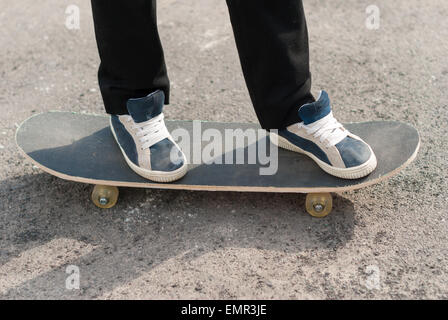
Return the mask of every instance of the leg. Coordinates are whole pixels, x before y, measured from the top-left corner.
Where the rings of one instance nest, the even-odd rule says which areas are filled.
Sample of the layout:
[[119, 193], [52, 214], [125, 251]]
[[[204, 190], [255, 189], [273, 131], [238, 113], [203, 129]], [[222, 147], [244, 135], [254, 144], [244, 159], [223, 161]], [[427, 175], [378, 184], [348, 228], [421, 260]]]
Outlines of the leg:
[[241, 62], [246, 81], [253, 104], [262, 127], [266, 129], [281, 129], [277, 132], [270, 132], [271, 137], [278, 137], [270, 141], [286, 149], [308, 155], [327, 173], [341, 178], [354, 179], [366, 176], [376, 168], [377, 161], [372, 149], [360, 138], [346, 130], [332, 115], [330, 101], [326, 92], [322, 91], [316, 102], [310, 92], [311, 80], [309, 68], [308, 36], [302, 0], [227, 0]]
[[128, 99], [143, 97], [159, 89], [163, 90], [165, 94], [165, 103], [169, 103], [169, 81], [165, 64], [163, 52], [157, 29], [156, 14], [156, 0], [134, 0], [130, 1], [120, 0], [91, 0], [96, 37], [101, 61], [98, 73], [99, 83], [107, 114], [127, 114], [126, 105]]
[[232, 24], [243, 70], [249, 93], [261, 126], [266, 129], [276, 129], [283, 128], [300, 121], [298, 110], [303, 104], [315, 101], [310, 92], [311, 78], [309, 67], [308, 37], [305, 17], [301, 0], [287, 0], [283, 1], [263, 0], [227, 0]]
[[[179, 179], [187, 173], [187, 163], [186, 158], [169, 133], [164, 123], [162, 110], [164, 103], [168, 103], [169, 85], [163, 52], [157, 29], [156, 12], [156, 0], [92, 0], [92, 5], [95, 29], [101, 62], [99, 70], [99, 82], [106, 110], [111, 115], [110, 120], [111, 129], [125, 159], [130, 168], [140, 175], [148, 179], [159, 182], [169, 182]], [[99, 188], [93, 197], [98, 200], [107, 200], [98, 198], [97, 193], [105, 188]], [[146, 134], [140, 136], [141, 131]]]

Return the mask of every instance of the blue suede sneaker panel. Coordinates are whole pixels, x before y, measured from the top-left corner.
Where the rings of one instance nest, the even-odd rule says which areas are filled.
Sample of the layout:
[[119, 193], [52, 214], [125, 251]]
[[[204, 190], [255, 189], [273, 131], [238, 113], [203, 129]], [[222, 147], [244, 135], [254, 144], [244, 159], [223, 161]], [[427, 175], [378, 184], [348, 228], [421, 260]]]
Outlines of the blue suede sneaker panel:
[[279, 130], [278, 133], [281, 136], [287, 139], [287, 140], [303, 150], [304, 150], [311, 153], [315, 156], [320, 160], [330, 165], [332, 165], [331, 164], [327, 156], [323, 150], [317, 145], [313, 142], [309, 140], [303, 138], [291, 132], [286, 129], [282, 130]]
[[344, 163], [347, 168], [358, 166], [366, 162], [371, 156], [371, 151], [367, 144], [362, 141], [349, 137], [345, 137], [342, 141], [335, 145], [339, 152]]
[[115, 135], [117, 138], [119, 144], [126, 154], [127, 158], [131, 161], [136, 165], [138, 165], [138, 155], [136, 145], [130, 133], [129, 133], [116, 115], [111, 115], [111, 121]]
[[149, 120], [161, 114], [163, 109], [165, 98], [164, 91], [158, 90], [145, 97], [136, 99], [129, 99], [127, 103], [127, 109], [129, 113], [133, 119], [135, 123], [141, 123]]
[[[174, 145], [172, 141], [166, 138], [150, 147], [151, 159], [151, 170], [162, 171], [173, 171], [183, 166], [184, 163], [182, 155], [179, 149]], [[173, 151], [173, 155], [172, 152], [173, 147], [179, 152]]]
[[305, 125], [310, 124], [323, 118], [328, 115], [331, 111], [330, 100], [328, 94], [324, 91], [322, 91], [318, 100], [312, 103], [306, 104], [301, 107], [298, 112], [300, 117], [303, 121]]

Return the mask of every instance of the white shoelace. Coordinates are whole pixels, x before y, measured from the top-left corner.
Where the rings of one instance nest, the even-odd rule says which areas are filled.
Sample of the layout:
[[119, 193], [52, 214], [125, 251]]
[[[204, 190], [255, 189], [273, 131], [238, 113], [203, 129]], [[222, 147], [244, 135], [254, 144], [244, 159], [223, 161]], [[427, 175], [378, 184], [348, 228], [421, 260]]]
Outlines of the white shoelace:
[[[135, 123], [131, 126], [137, 130], [136, 136], [142, 144], [141, 148], [144, 150], [150, 147], [160, 141], [164, 139], [169, 137], [169, 133], [165, 125], [164, 120], [164, 116], [162, 112], [161, 114], [145, 122], [141, 123]], [[127, 120], [128, 122], [133, 121], [132, 117], [128, 116]]]
[[327, 116], [313, 123], [308, 125], [304, 125], [303, 122], [298, 124], [300, 128], [304, 128], [309, 135], [313, 135], [313, 137], [318, 138], [321, 143], [326, 142], [325, 147], [331, 147], [335, 145], [344, 139], [350, 132], [344, 128], [342, 124], [337, 121], [333, 116], [332, 111]]

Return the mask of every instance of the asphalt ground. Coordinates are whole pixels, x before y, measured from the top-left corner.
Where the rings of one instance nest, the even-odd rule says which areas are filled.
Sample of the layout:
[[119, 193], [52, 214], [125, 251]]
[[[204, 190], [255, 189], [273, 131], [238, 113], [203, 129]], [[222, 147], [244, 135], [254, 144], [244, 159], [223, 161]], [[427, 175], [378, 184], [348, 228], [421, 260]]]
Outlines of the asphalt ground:
[[[92, 186], [62, 180], [42, 172], [21, 156], [15, 144], [14, 135], [18, 124], [31, 115], [50, 110], [104, 113], [96, 76], [99, 61], [93, 30], [89, 1], [59, 1], [1, 0], [0, 8], [0, 298], [7, 299], [179, 299], [264, 299], [448, 299], [447, 248], [448, 189], [447, 174], [448, 2], [440, 0], [355, 1], [304, 0], [310, 36], [311, 65], [314, 93], [323, 88], [329, 92], [336, 117], [342, 122], [390, 119], [410, 123], [420, 130], [422, 145], [416, 161], [400, 174], [385, 182], [357, 191], [334, 195], [334, 212], [325, 219], [314, 219], [303, 210], [305, 195], [288, 194], [122, 189], [118, 206], [106, 211], [96, 208], [89, 199]], [[163, 0], [158, 3], [160, 31], [172, 84], [171, 104], [165, 108], [166, 118], [248, 122], [257, 122], [242, 76], [225, 2], [216, 0], [177, 1]], [[66, 27], [66, 9], [71, 4], [80, 8], [80, 28], [71, 30]], [[366, 24], [368, 5], [376, 5], [380, 11], [379, 29], [371, 30]], [[72, 270], [80, 274], [79, 290], [70, 286]]]

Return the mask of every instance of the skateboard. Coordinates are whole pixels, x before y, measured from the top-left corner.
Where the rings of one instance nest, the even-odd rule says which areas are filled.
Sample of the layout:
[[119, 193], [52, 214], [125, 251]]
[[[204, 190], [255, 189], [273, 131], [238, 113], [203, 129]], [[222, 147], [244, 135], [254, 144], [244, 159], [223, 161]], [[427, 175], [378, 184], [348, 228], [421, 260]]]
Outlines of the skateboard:
[[43, 171], [63, 179], [94, 185], [91, 197], [94, 204], [101, 208], [112, 208], [117, 202], [119, 192], [118, 187], [131, 187], [210, 191], [266, 192], [285, 193], [307, 193], [305, 205], [307, 212], [315, 217], [323, 217], [329, 214], [332, 208], [332, 192], [343, 192], [366, 187], [385, 180], [397, 174], [416, 157], [421, 142], [418, 131], [408, 124], [392, 121], [377, 121], [345, 124], [346, 128], [369, 143], [377, 156], [378, 164], [374, 172], [362, 179], [348, 180], [334, 177], [324, 172], [311, 159], [304, 155], [276, 147], [270, 140], [269, 136], [257, 124], [192, 121], [166, 121], [167, 127], [186, 155], [189, 163], [189, 171], [183, 178], [172, 183], [158, 183], [147, 180], [134, 173], [127, 165], [109, 127], [109, 116], [54, 111], [35, 115], [24, 121], [17, 130], [16, 137], [17, 145], [24, 155]]

